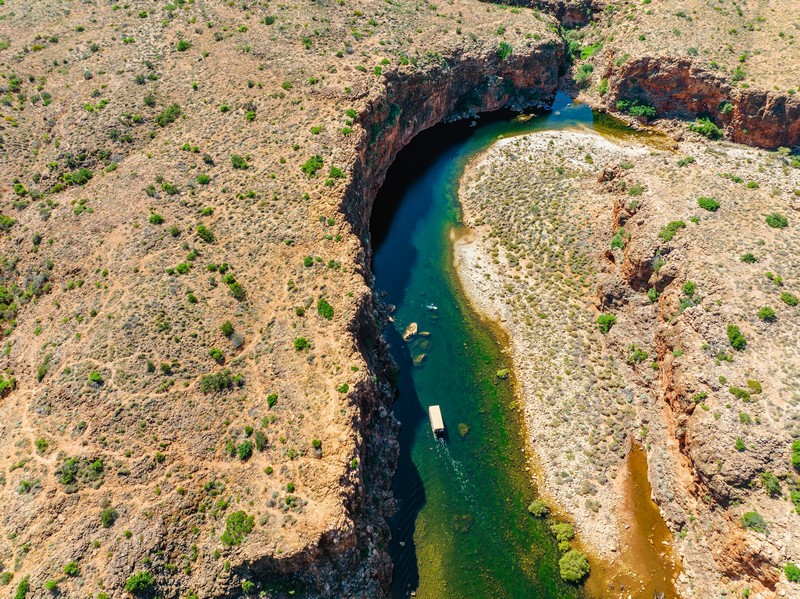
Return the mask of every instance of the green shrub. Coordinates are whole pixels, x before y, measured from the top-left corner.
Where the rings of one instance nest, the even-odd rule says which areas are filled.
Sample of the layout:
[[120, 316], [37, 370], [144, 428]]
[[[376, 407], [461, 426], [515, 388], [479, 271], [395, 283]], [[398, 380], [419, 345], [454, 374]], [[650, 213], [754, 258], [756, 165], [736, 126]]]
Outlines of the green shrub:
[[25, 576], [20, 582], [17, 587], [14, 595], [14, 599], [25, 599], [27, 595], [30, 588], [30, 584], [29, 577]]
[[191, 46], [191, 42], [190, 41], [181, 39], [182, 40], [179, 40], [176, 46], [176, 50], [179, 52], [183, 52], [188, 50]]
[[16, 221], [12, 218], [4, 214], [0, 214], [0, 231], [7, 232], [14, 225]]
[[254, 439], [255, 449], [260, 452], [266, 448], [267, 444], [267, 440], [266, 436], [264, 432], [260, 430], [254, 432]]
[[317, 450], [321, 449], [322, 444], [321, 440], [317, 439], [312, 439], [312, 440], [311, 444], [313, 449]]
[[199, 174], [196, 179], [197, 183], [202, 185], [206, 185], [210, 183], [210, 176], [206, 174]]
[[242, 170], [246, 170], [249, 166], [246, 160], [241, 156], [237, 154], [231, 154], [231, 162], [234, 169]]
[[235, 299], [239, 301], [243, 301], [246, 295], [245, 289], [238, 281], [233, 281], [228, 283], [228, 287], [231, 294]]
[[256, 586], [257, 585], [253, 582], [249, 580], [243, 580], [241, 584], [242, 591], [246, 594], [248, 594], [255, 590]]
[[46, 581], [44, 585], [45, 590], [46, 590], [52, 593], [56, 593], [58, 589], [58, 581], [53, 579]]
[[625, 99], [617, 101], [616, 106], [617, 110], [638, 118], [643, 117], [649, 119], [655, 118], [657, 116], [656, 109], [652, 106], [637, 99], [633, 100], [628, 100]]
[[249, 459], [253, 453], [253, 443], [248, 440], [246, 440], [237, 446], [237, 454], [240, 460], [245, 461]]
[[588, 63], [584, 63], [579, 66], [575, 75], [575, 79], [576, 83], [580, 86], [585, 86], [589, 81], [594, 70], [593, 64]]
[[323, 298], [318, 300], [317, 306], [317, 310], [320, 315], [324, 318], [328, 320], [332, 319], [334, 315], [334, 310], [332, 306]]
[[497, 53], [498, 58], [502, 61], [512, 54], [513, 48], [510, 44], [504, 41], [501, 41], [498, 46]]
[[148, 220], [151, 224], [158, 225], [162, 224], [164, 221], [164, 217], [154, 212], [150, 215]]
[[77, 561], [71, 561], [64, 566], [63, 571], [67, 576], [75, 577], [80, 576], [80, 568]]
[[757, 259], [754, 254], [748, 252], [748, 253], [743, 254], [740, 258], [741, 262], [751, 264], [757, 262]]
[[528, 512], [535, 517], [540, 518], [545, 518], [550, 512], [549, 508], [541, 499], [537, 499], [529, 504], [528, 508]]
[[621, 228], [615, 235], [612, 239], [610, 244], [612, 249], [620, 249], [624, 250], [626, 243], [623, 235], [623, 231]]
[[253, 516], [248, 516], [246, 512], [239, 510], [229, 515], [226, 520], [226, 529], [220, 537], [223, 543], [229, 547], [239, 545], [244, 539], [255, 527]]
[[760, 478], [766, 492], [772, 497], [782, 497], [782, 492], [779, 479], [771, 472], [762, 472]]
[[209, 356], [218, 363], [221, 364], [224, 362], [224, 355], [222, 351], [216, 348], [211, 348], [209, 351]]
[[584, 579], [590, 573], [590, 566], [588, 560], [584, 554], [574, 549], [570, 549], [559, 559], [559, 568], [562, 579], [568, 582], [577, 583]]
[[73, 172], [69, 175], [69, 182], [78, 185], [85, 185], [89, 180], [93, 178], [93, 172], [87, 168], [83, 167]]
[[599, 315], [596, 321], [602, 334], [606, 334], [610, 331], [614, 324], [616, 324], [616, 319], [615, 315], [608, 313], [603, 314]]
[[97, 371], [91, 371], [88, 376], [89, 382], [99, 386], [103, 384], [104, 381], [102, 375]]
[[784, 303], [790, 306], [797, 306], [800, 301], [797, 296], [789, 292], [782, 292], [780, 298]]
[[743, 528], [753, 530], [757, 532], [765, 533], [767, 530], [767, 524], [763, 517], [758, 512], [752, 511], [743, 514], [740, 518], [740, 524]]
[[677, 232], [679, 230], [686, 227], [685, 221], [671, 221], [659, 231], [658, 236], [663, 242], [668, 242], [672, 240]]
[[690, 124], [689, 129], [693, 132], [698, 133], [712, 140], [716, 140], [721, 139], [723, 134], [720, 128], [708, 118], [699, 118], [694, 124]]
[[751, 396], [749, 392], [741, 388], [732, 386], [728, 389], [730, 393], [734, 395], [736, 398], [741, 400], [745, 402], [749, 402], [751, 400]]
[[761, 308], [758, 312], [758, 317], [762, 320], [768, 322], [772, 322], [776, 320], [776, 314], [774, 309], [770, 307], [766, 306]]
[[143, 595], [152, 591], [155, 584], [155, 579], [152, 573], [148, 571], [140, 571], [128, 577], [125, 583], [124, 589], [134, 595]]
[[222, 334], [226, 337], [231, 337], [234, 331], [234, 327], [230, 321], [224, 321], [220, 327]]
[[767, 225], [773, 228], [778, 228], [782, 229], [787, 227], [789, 223], [787, 218], [779, 213], [773, 212], [766, 216], [765, 221]]
[[242, 387], [245, 381], [243, 375], [234, 375], [227, 369], [223, 371], [207, 375], [201, 377], [199, 385], [202, 392], [207, 394], [214, 393], [218, 393], [232, 389], [235, 387]]
[[647, 294], [648, 299], [651, 303], [655, 303], [658, 299], [660, 295], [658, 291], [655, 287], [651, 287], [653, 288], [648, 289]]
[[268, 394], [267, 399], [268, 407], [271, 408], [275, 406], [277, 404], [278, 398], [277, 394]]
[[109, 528], [113, 525], [116, 520], [118, 516], [118, 512], [114, 508], [109, 506], [102, 511], [100, 517], [101, 523], [104, 528]]
[[198, 236], [202, 240], [207, 243], [214, 243], [215, 239], [215, 235], [213, 233], [209, 228], [202, 224], [197, 226], [196, 232]]
[[796, 471], [800, 472], [800, 440], [795, 440], [792, 445], [792, 451], [791, 462], [793, 467]]
[[164, 127], [169, 124], [175, 121], [181, 113], [180, 107], [176, 104], [172, 104], [156, 117], [156, 122], [160, 127]]
[[699, 206], [700, 207], [708, 211], [715, 212], [719, 209], [720, 205], [719, 201], [714, 198], [706, 197], [698, 197], [697, 201]]
[[736, 438], [735, 443], [735, 447], [736, 451], [743, 452], [746, 448], [746, 446], [744, 442], [741, 438]]
[[792, 582], [800, 582], [800, 568], [795, 563], [791, 562], [787, 562], [784, 568], [784, 572], [788, 581]]
[[573, 528], [569, 523], [557, 522], [550, 525], [551, 530], [556, 537], [559, 543], [568, 542], [573, 539], [575, 534]]
[[310, 346], [310, 344], [307, 339], [303, 337], [299, 337], [294, 340], [293, 345], [295, 350], [300, 351], [304, 350]]
[[323, 158], [319, 155], [314, 155], [309, 158], [301, 167], [302, 172], [304, 172], [310, 179], [315, 175], [317, 171], [321, 169], [323, 165]]
[[726, 329], [727, 336], [730, 343], [733, 348], [738, 351], [741, 351], [745, 349], [747, 344], [746, 340], [744, 336], [741, 332], [738, 326], [734, 325], [728, 325]]

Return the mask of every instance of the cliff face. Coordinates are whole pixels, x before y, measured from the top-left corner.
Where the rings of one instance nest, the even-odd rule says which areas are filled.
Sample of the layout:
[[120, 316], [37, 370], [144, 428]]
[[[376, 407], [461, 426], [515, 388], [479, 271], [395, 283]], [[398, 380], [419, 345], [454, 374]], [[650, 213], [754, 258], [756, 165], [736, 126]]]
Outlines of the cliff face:
[[485, 46], [477, 51], [461, 52], [442, 58], [440, 64], [421, 72], [407, 74], [397, 73], [367, 98], [366, 109], [360, 118], [365, 132], [356, 147], [353, 182], [342, 204], [342, 210], [360, 237], [367, 241], [372, 203], [395, 156], [419, 132], [445, 120], [508, 107], [545, 106], [557, 90], [559, 69], [565, 51], [561, 43], [550, 40], [501, 59], [493, 46]]
[[726, 137], [738, 143], [770, 149], [800, 145], [800, 100], [796, 95], [731, 86], [726, 76], [698, 65], [690, 59], [665, 55], [643, 57], [629, 60], [617, 69], [610, 69], [608, 73], [609, 90], [608, 105], [613, 108], [619, 99], [637, 99], [654, 106], [659, 116], [693, 119], [699, 116], [711, 116], [725, 131]]

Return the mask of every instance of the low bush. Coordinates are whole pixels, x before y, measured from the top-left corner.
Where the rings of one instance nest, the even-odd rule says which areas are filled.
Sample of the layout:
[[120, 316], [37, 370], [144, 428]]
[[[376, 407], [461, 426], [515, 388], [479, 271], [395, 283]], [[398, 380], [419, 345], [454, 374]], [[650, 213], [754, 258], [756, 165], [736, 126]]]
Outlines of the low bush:
[[501, 41], [498, 46], [497, 53], [498, 58], [502, 61], [509, 57], [513, 52], [513, 47], [508, 43], [504, 41]]
[[741, 262], [751, 264], [757, 262], [757, 260], [756, 256], [752, 253], [747, 253], [743, 254], [740, 258]]
[[774, 322], [776, 319], [776, 314], [774, 309], [770, 307], [766, 306], [761, 308], [758, 312], [758, 317], [762, 320], [768, 322]]
[[738, 326], [734, 325], [728, 325], [726, 329], [727, 336], [730, 343], [733, 348], [738, 351], [741, 351], [745, 349], [747, 344], [746, 340], [744, 336], [741, 332]]
[[207, 243], [214, 243], [215, 239], [215, 235], [213, 233], [209, 228], [202, 224], [197, 226], [196, 232], [198, 236], [202, 240]]
[[659, 231], [658, 236], [663, 242], [668, 242], [672, 240], [677, 232], [679, 230], [686, 227], [686, 222], [679, 220], [677, 221], [672, 221], [666, 225]]
[[788, 227], [788, 219], [784, 216], [777, 212], [773, 212], [765, 217], [765, 221], [767, 225], [773, 228], [778, 228], [780, 229]]
[[240, 460], [245, 461], [249, 459], [253, 453], [253, 443], [248, 440], [246, 440], [237, 446], [237, 454]]
[[782, 492], [779, 479], [771, 472], [762, 472], [760, 478], [766, 492], [772, 497], [782, 497]]
[[614, 324], [616, 324], [616, 319], [615, 315], [608, 313], [603, 314], [599, 315], [596, 321], [601, 332], [601, 333], [606, 334], [610, 331]]
[[231, 162], [234, 169], [242, 170], [246, 170], [249, 166], [246, 160], [241, 156], [237, 154], [231, 154]]
[[559, 568], [562, 579], [568, 582], [577, 583], [584, 579], [590, 573], [590, 566], [588, 560], [584, 554], [574, 549], [571, 549], [563, 555], [559, 561]]
[[323, 167], [324, 161], [320, 155], [314, 155], [309, 158], [301, 167], [302, 172], [304, 172], [311, 179], [316, 173], [319, 170]]
[[528, 508], [528, 512], [535, 517], [539, 518], [543, 518], [547, 516], [550, 512], [549, 508], [541, 499], [537, 499], [529, 504]]
[[787, 562], [784, 568], [784, 572], [788, 581], [792, 582], [800, 582], [800, 568], [795, 563], [791, 562]]
[[172, 104], [156, 117], [156, 122], [160, 127], [164, 127], [173, 122], [180, 116], [181, 112], [180, 106], [176, 104]]
[[699, 206], [705, 210], [713, 212], [717, 211], [720, 207], [720, 203], [715, 198], [705, 197], [698, 197], [697, 201]]
[[140, 571], [128, 577], [124, 586], [124, 590], [136, 596], [142, 596], [152, 591], [155, 584], [155, 579], [152, 573], [148, 571]]
[[102, 511], [100, 515], [101, 524], [105, 528], [110, 528], [118, 518], [118, 512], [114, 508], [109, 506]]
[[222, 534], [220, 538], [225, 545], [229, 547], [241, 544], [245, 537], [254, 529], [255, 525], [253, 516], [249, 516], [246, 512], [239, 510], [229, 515], [226, 520], [226, 529]]
[[334, 310], [332, 306], [323, 298], [318, 300], [317, 306], [317, 310], [320, 315], [327, 320], [331, 320], [334, 315]]
[[743, 528], [763, 533], [767, 532], [767, 524], [764, 518], [758, 512], [752, 511], [743, 514], [740, 518], [740, 524]]
[[208, 394], [221, 392], [244, 386], [245, 381], [243, 375], [233, 375], [229, 369], [223, 371], [202, 376], [199, 385], [202, 392]]
[[617, 101], [616, 106], [617, 110], [635, 117], [639, 118], [643, 117], [649, 119], [655, 118], [657, 115], [655, 107], [648, 104], [637, 99], [631, 100], [624, 99]]
[[689, 126], [690, 131], [700, 134], [712, 140], [717, 140], [722, 138], [723, 134], [722, 130], [708, 118], [700, 118], [694, 123]]
[[780, 298], [784, 303], [790, 306], [797, 306], [800, 301], [797, 296], [792, 293], [788, 292], [782, 292]]

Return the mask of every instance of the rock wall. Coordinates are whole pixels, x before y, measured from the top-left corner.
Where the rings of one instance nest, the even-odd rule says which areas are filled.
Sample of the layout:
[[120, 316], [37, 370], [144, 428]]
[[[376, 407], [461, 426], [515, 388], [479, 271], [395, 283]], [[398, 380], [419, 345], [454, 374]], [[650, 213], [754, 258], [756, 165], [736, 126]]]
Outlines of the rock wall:
[[[725, 130], [726, 137], [735, 142], [757, 147], [772, 148], [800, 145], [800, 100], [794, 96], [784, 93], [731, 86], [722, 74], [699, 67], [691, 59], [666, 56], [648, 56], [624, 62], [617, 70], [608, 69], [609, 92], [607, 96], [607, 107], [612, 108], [619, 99], [639, 99], [655, 107], [659, 117], [695, 118], [699, 116], [707, 116]], [[729, 108], [723, 109], [726, 103], [730, 104]]]

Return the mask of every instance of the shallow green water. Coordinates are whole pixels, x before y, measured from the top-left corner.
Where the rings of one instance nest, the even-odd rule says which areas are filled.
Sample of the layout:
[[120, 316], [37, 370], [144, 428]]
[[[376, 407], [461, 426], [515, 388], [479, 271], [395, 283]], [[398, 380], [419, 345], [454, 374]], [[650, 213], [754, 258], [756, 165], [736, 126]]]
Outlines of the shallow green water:
[[[500, 136], [579, 125], [592, 126], [593, 114], [587, 107], [563, 106], [565, 96], [559, 96], [562, 106], [552, 113], [521, 123], [510, 117], [470, 127], [464, 123], [438, 127], [417, 137], [398, 157], [376, 201], [371, 226], [373, 237], [375, 288], [386, 292], [385, 302], [396, 305], [395, 325], [385, 332], [400, 368], [395, 413], [401, 423], [401, 456], [394, 487], [400, 510], [391, 523], [393, 536], [390, 551], [394, 560], [393, 597], [406, 597], [413, 589], [419, 597], [582, 597], [582, 589], [562, 582], [558, 572], [559, 551], [545, 523], [529, 516], [526, 507], [535, 495], [527, 465], [523, 426], [515, 406], [512, 383], [498, 379], [495, 372], [510, 365], [488, 325], [476, 317], [461, 294], [452, 266], [451, 230], [458, 225], [457, 186], [466, 162]], [[426, 410], [431, 404], [440, 404], [448, 433], [444, 441], [433, 438]], [[406, 343], [400, 336], [410, 322], [417, 322], [422, 333]]]

